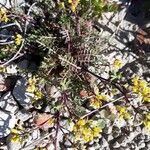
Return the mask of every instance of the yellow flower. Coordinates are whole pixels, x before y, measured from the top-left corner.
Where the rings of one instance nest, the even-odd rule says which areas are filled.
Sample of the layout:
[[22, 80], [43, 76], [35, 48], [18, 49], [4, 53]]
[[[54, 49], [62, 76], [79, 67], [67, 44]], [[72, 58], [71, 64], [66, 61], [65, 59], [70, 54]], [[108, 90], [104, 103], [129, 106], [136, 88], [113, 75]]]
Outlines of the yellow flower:
[[107, 99], [108, 98], [104, 95], [96, 95], [96, 97], [90, 100], [90, 106], [91, 106], [96, 109], [100, 108], [102, 105], [103, 101], [106, 101]]
[[146, 119], [150, 120], [150, 113], [149, 113], [147, 114], [146, 115]]
[[145, 119], [144, 122], [143, 122], [145, 127], [150, 131], [150, 113], [149, 113], [145, 115]]
[[119, 113], [119, 118], [122, 119], [130, 119], [131, 117], [130, 113], [127, 111], [127, 107], [120, 106], [116, 106], [117, 109]]
[[78, 126], [84, 126], [86, 124], [86, 120], [82, 119], [80, 119], [77, 123]]
[[12, 134], [11, 141], [11, 142], [16, 143], [21, 143], [21, 139], [19, 135], [14, 134], [13, 136]]
[[36, 89], [36, 85], [35, 87], [37, 80], [35, 76], [33, 76], [33, 77], [28, 79], [28, 85], [26, 91], [32, 93], [34, 93]]
[[119, 69], [123, 66], [122, 61], [118, 59], [115, 59], [114, 63], [113, 64], [114, 68], [118, 70]]
[[133, 86], [132, 87], [133, 92], [134, 92], [139, 95], [139, 96], [143, 98], [143, 101], [148, 102], [150, 102], [150, 87], [149, 87], [147, 82], [144, 80], [140, 79], [140, 77], [136, 76], [132, 79]]
[[64, 2], [59, 2], [59, 7], [60, 9], [64, 9], [65, 7], [65, 6]]
[[0, 8], [0, 21], [7, 22], [8, 22], [8, 18], [6, 14], [6, 9], [4, 8]]
[[30, 93], [34, 93], [34, 92], [36, 88], [34, 84], [33, 85], [29, 85], [26, 90], [26, 91]]
[[12, 130], [11, 128], [11, 140], [10, 138], [11, 142], [16, 143], [21, 143], [22, 139], [21, 141], [21, 136], [18, 134], [20, 133], [17, 129], [13, 128]]
[[100, 132], [102, 132], [101, 128], [97, 126], [97, 123], [92, 120], [90, 120], [80, 119], [80, 121], [79, 119], [75, 125], [74, 123], [73, 131], [75, 135], [75, 139], [76, 141], [79, 140], [86, 142], [89, 142], [93, 140], [94, 138], [99, 136]]
[[72, 3], [73, 1], [72, 0], [68, 0], [68, 3]]
[[34, 99], [36, 99], [37, 100], [42, 98], [43, 96], [42, 92], [38, 90], [36, 90], [34, 94]]
[[148, 121], [144, 121], [144, 124], [146, 128], [150, 131], [150, 120]]
[[94, 137], [98, 137], [100, 133], [101, 131], [102, 133], [102, 129], [98, 127], [94, 127], [93, 130], [93, 135]]
[[22, 41], [22, 36], [19, 34], [17, 34], [15, 39], [15, 43], [16, 45], [20, 45]]
[[0, 67], [0, 72], [3, 72], [1, 73], [6, 72], [6, 67]]
[[93, 98], [92, 100], [91, 98], [90, 105], [91, 106], [95, 109], [97, 109], [101, 107], [102, 105], [102, 101], [99, 101], [99, 100], [95, 98], [96, 99]]
[[37, 80], [35, 76], [31, 77], [33, 78], [29, 78], [28, 83], [31, 84], [36, 84]]
[[34, 75], [32, 78], [29, 78], [28, 83], [28, 85], [26, 89], [27, 92], [34, 94], [33, 100], [34, 99], [35, 100], [42, 99], [43, 95], [43, 94], [36, 86], [36, 85], [38, 78], [37, 79]]
[[76, 8], [78, 5], [80, 0], [68, 0], [68, 2], [71, 6], [71, 9], [74, 13], [76, 9]]
[[16, 134], [20, 133], [19, 132], [17, 129], [13, 128], [12, 130], [11, 128], [11, 133]]
[[132, 81], [134, 85], [134, 86], [138, 86], [139, 76], [135, 76], [132, 80]]

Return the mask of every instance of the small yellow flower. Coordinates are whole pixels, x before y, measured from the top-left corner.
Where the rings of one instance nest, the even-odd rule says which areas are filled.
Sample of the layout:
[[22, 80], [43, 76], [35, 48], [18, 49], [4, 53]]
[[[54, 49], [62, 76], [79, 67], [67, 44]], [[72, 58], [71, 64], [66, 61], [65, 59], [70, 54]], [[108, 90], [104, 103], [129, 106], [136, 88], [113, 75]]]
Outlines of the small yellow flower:
[[8, 22], [8, 18], [6, 14], [6, 9], [4, 8], [0, 8], [0, 21], [7, 22]]
[[123, 65], [121, 60], [117, 59], [116, 58], [113, 64], [113, 67], [117, 70], [121, 68]]
[[11, 140], [10, 138], [11, 142], [16, 143], [21, 143], [22, 141], [21, 136], [18, 134], [20, 133], [19, 130], [18, 130], [14, 128], [15, 129], [11, 129]]
[[21, 143], [21, 140], [19, 135], [14, 134], [13, 136], [12, 134], [11, 141], [11, 142], [16, 143]]
[[145, 119], [144, 122], [143, 122], [145, 127], [150, 131], [150, 113], [149, 113], [145, 115]]
[[100, 108], [102, 105], [103, 101], [106, 101], [107, 99], [107, 97], [106, 96], [101, 94], [102, 95], [96, 95], [96, 97], [91, 99], [90, 102], [90, 106], [91, 106], [96, 109]]
[[33, 85], [29, 85], [26, 90], [26, 91], [30, 93], [35, 93], [33, 92], [37, 89], [36, 88], [34, 84]]
[[68, 0], [68, 2], [71, 6], [72, 13], [73, 11], [74, 13], [78, 5], [80, 0]]
[[6, 73], [6, 67], [0, 67], [0, 72], [4, 73], [5, 71]]
[[145, 80], [140, 79], [140, 77], [136, 76], [132, 79], [133, 86], [132, 84], [132, 91], [137, 94], [144, 99], [143, 100], [143, 101], [148, 102], [150, 102], [150, 88], [148, 84]]
[[148, 121], [144, 121], [144, 124], [146, 128], [150, 131], [150, 120]]
[[69, 1], [67, 2], [71, 4], [73, 1], [71, 0], [67, 0]]
[[33, 76], [33, 77], [28, 79], [28, 85], [26, 91], [30, 93], [34, 93], [36, 89], [36, 84], [37, 80], [35, 76]]
[[78, 126], [84, 126], [86, 124], [86, 120], [82, 119], [80, 119], [77, 123]]
[[31, 86], [31, 84], [36, 84], [37, 80], [35, 76], [31, 77], [33, 78], [29, 78], [28, 82]]
[[59, 2], [59, 7], [60, 9], [64, 9], [65, 7], [65, 6], [64, 2]]
[[99, 135], [102, 131], [102, 129], [98, 127], [94, 127], [93, 130], [93, 135], [94, 137], [98, 137]]
[[35, 90], [34, 95], [34, 99], [37, 100], [42, 98], [43, 96], [42, 92], [38, 90]]
[[15, 43], [16, 45], [20, 45], [21, 43], [23, 38], [22, 37], [20, 34], [17, 34], [15, 39]]
[[146, 115], [146, 119], [150, 120], [150, 113], [149, 113], [147, 114]]
[[11, 133], [16, 134], [20, 133], [19, 132], [17, 129], [13, 128], [12, 130], [11, 128]]
[[130, 119], [131, 117], [130, 113], [127, 111], [127, 107], [120, 106], [116, 106], [117, 109], [119, 113], [119, 118], [122, 119]]
[[100, 132], [102, 132], [101, 128], [97, 126], [97, 123], [92, 120], [90, 120], [80, 119], [80, 121], [79, 119], [75, 125], [74, 123], [73, 131], [75, 135], [75, 139], [76, 141], [80, 140], [85, 142], [89, 142], [93, 140], [94, 138], [99, 136]]
[[136, 87], [138, 84], [138, 82], [140, 78], [138, 77], [140, 76], [135, 76], [132, 80], [133, 83]]

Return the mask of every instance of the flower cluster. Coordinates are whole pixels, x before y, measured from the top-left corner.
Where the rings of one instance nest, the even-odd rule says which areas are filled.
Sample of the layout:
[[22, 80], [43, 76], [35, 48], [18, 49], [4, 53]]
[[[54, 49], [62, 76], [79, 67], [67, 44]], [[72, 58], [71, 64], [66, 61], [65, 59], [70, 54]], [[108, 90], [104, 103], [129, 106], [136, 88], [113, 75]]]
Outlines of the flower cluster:
[[11, 129], [11, 142], [16, 143], [22, 143], [23, 141], [23, 137], [19, 134], [21, 134], [20, 130], [13, 128], [15, 129]]
[[116, 60], [113, 62], [113, 65], [114, 69], [118, 70], [119, 69], [123, 66], [122, 61], [118, 59], [114, 59]]
[[93, 97], [90, 101], [90, 106], [91, 106], [96, 109], [100, 108], [102, 106], [103, 102], [107, 100], [107, 99], [106, 95], [101, 95], [103, 94], [99, 95], [96, 95], [94, 99]]
[[75, 12], [76, 8], [78, 5], [80, 0], [68, 0], [68, 2], [71, 6], [72, 13], [73, 12]]
[[89, 142], [93, 140], [94, 138], [99, 136], [100, 132], [102, 132], [102, 130], [99, 126], [98, 128], [97, 122], [96, 122], [92, 120], [90, 120], [80, 119], [80, 121], [79, 119], [75, 125], [74, 124], [73, 131], [75, 136], [75, 140], [78, 141], [78, 140], [80, 141]]
[[17, 34], [15, 38], [15, 43], [16, 45], [20, 45], [22, 41], [22, 36], [19, 34]]
[[132, 80], [133, 85], [132, 88], [133, 92], [134, 92], [140, 96], [141, 98], [142, 96], [143, 101], [148, 102], [150, 102], [150, 88], [148, 84], [145, 80], [140, 79], [140, 77], [139, 76], [135, 76]]
[[42, 98], [43, 96], [42, 92], [38, 90], [38, 87], [37, 89], [36, 84], [38, 79], [34, 76], [28, 80], [28, 85], [26, 91], [30, 93], [34, 94], [34, 99], [37, 100]]
[[4, 8], [0, 8], [0, 23], [1, 21], [4, 22], [8, 22], [8, 18], [6, 13], [6, 9]]
[[117, 112], [118, 110], [119, 118], [122, 119], [130, 119], [131, 117], [130, 113], [128, 112], [127, 107], [121, 106], [116, 106]]

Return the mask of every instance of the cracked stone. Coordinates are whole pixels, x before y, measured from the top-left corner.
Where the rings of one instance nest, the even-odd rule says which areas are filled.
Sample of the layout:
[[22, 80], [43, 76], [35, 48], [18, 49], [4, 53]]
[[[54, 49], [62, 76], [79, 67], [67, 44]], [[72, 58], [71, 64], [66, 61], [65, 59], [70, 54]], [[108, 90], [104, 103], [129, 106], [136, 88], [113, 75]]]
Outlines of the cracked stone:
[[10, 132], [10, 131], [15, 125], [16, 121], [16, 117], [12, 114], [11, 113], [0, 110], [0, 138], [7, 136]]
[[25, 78], [22, 77], [21, 79], [17, 80], [17, 82], [14, 88], [13, 93], [14, 96], [20, 104], [22, 106], [26, 109], [28, 109], [32, 107], [31, 104], [31, 99], [33, 96], [33, 95], [27, 92], [26, 91], [27, 82]]
[[12, 95], [11, 96], [11, 92], [9, 92], [5, 94], [1, 97], [0, 102], [0, 107], [5, 110], [7, 111], [11, 111], [9, 112], [13, 113], [17, 112], [18, 108], [17, 104], [14, 99]]

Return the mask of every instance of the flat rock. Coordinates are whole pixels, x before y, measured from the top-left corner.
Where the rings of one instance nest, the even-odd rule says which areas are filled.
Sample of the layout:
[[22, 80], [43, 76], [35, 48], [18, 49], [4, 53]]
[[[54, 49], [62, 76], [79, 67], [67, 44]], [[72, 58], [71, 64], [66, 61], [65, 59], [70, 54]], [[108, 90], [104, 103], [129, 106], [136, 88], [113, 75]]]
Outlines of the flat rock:
[[31, 101], [32, 95], [26, 92], [27, 82], [27, 80], [26, 79], [22, 77], [22, 78], [18, 80], [14, 88], [13, 93], [14, 96], [20, 104], [22, 106], [26, 109], [29, 109], [31, 106]]
[[12, 1], [8, 0], [0, 0], [0, 4], [1, 2], [0, 7], [1, 5], [1, 4], [8, 8], [12, 8], [10, 7], [14, 6], [12, 7], [16, 6], [15, 7], [23, 4], [24, 2], [25, 4], [25, 0], [10, 0]]
[[7, 136], [10, 132], [10, 131], [15, 125], [16, 121], [16, 117], [12, 114], [11, 113], [0, 110], [0, 138]]
[[7, 111], [11, 111], [9, 112], [13, 113], [17, 112], [18, 108], [17, 104], [14, 99], [12, 95], [11, 96], [11, 92], [9, 92], [7, 93], [1, 97], [0, 102], [0, 107], [5, 110]]
[[16, 115], [17, 119], [19, 119], [24, 122], [25, 121], [32, 117], [32, 114], [27, 111], [28, 110], [23, 109], [21, 110], [19, 110]]

